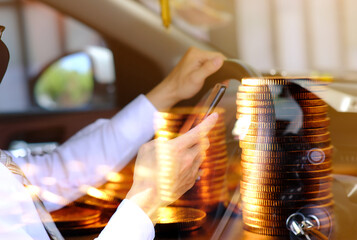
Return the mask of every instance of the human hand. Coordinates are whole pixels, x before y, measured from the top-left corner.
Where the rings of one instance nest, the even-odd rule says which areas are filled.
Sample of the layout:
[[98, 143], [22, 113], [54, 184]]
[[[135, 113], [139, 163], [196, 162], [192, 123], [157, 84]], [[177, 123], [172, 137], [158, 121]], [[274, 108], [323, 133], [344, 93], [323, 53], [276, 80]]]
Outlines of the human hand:
[[221, 53], [201, 50], [197, 48], [191, 47], [172, 71], [164, 80], [146, 95], [147, 97], [157, 109], [168, 109], [181, 100], [188, 99], [194, 96], [202, 87], [206, 78], [218, 70], [222, 65], [225, 58]]
[[166, 206], [175, 201], [194, 185], [195, 181], [199, 175], [199, 170], [202, 160], [202, 155], [209, 146], [207, 135], [218, 119], [218, 113], [213, 113], [200, 124], [185, 134], [171, 140], [165, 140], [156, 139], [143, 145], [140, 149], [137, 156], [134, 173], [134, 180], [133, 185], [126, 197], [140, 206], [143, 210], [150, 218], [155, 225], [156, 219], [155, 214], [158, 208]]

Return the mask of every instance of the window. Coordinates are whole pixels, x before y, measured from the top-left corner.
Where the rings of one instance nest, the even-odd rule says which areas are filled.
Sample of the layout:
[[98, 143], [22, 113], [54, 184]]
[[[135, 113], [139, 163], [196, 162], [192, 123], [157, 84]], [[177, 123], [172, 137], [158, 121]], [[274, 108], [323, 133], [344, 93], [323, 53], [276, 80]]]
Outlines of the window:
[[98, 33], [79, 22], [58, 12], [50, 7], [36, 1], [26, 0], [8, 0], [6, 1], [0, 1], [0, 23], [6, 27], [2, 39], [8, 47], [10, 52], [10, 62], [0, 90], [0, 112], [25, 112], [31, 110], [32, 106], [29, 85], [30, 80], [37, 76], [42, 69], [53, 60], [68, 53], [84, 49], [87, 46], [105, 46], [104, 41]]

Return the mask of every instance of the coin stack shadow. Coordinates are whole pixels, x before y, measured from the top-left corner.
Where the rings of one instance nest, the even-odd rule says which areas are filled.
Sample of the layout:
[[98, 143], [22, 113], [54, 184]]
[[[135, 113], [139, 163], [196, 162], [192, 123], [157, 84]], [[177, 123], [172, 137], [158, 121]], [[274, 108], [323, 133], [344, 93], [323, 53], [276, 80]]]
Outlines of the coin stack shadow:
[[[228, 194], [226, 183], [226, 173], [228, 162], [227, 157], [226, 140], [225, 136], [224, 111], [221, 109], [215, 109], [220, 114], [216, 124], [207, 135], [210, 142], [210, 145], [203, 155], [203, 160], [200, 169], [201, 173], [199, 177], [192, 188], [172, 204], [172, 206], [186, 207], [190, 207], [202, 210], [206, 212], [210, 212], [215, 210], [219, 204], [227, 200]], [[165, 141], [179, 136], [179, 131], [189, 116], [191, 117], [194, 115], [198, 118], [202, 118], [204, 113], [203, 109], [179, 108], [175, 108], [167, 112], [159, 112], [155, 119], [155, 127], [156, 131], [155, 138], [160, 139]], [[170, 187], [171, 183], [169, 171], [174, 170], [176, 164], [166, 160], [170, 157], [165, 156], [166, 149], [162, 149], [158, 157], [160, 166], [163, 168], [164, 174], [160, 184], [162, 197], [170, 199]], [[180, 159], [176, 159], [173, 161], [180, 161]], [[158, 148], [166, 148], [163, 146]]]
[[[328, 130], [329, 120], [327, 116], [327, 105], [313, 91], [324, 92], [325, 84], [312, 79], [262, 78], [256, 79], [243, 79], [237, 95], [237, 118], [248, 119], [250, 123], [241, 137], [239, 145], [242, 149], [241, 161], [242, 169], [241, 189], [243, 224], [243, 228], [247, 231], [262, 235], [279, 236], [289, 236], [290, 232], [286, 222], [291, 214], [300, 213], [304, 215], [317, 217], [316, 225], [320, 224], [319, 231], [327, 236], [332, 232], [333, 208], [331, 166], [332, 147]], [[295, 82], [307, 83], [312, 92], [301, 86]]]

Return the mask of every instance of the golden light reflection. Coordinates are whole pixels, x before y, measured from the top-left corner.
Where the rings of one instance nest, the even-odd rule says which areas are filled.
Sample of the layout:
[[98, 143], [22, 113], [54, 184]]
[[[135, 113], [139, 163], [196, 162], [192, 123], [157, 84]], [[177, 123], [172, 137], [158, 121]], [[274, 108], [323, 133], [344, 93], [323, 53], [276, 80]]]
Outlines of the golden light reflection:
[[160, 208], [158, 212], [158, 215], [161, 222], [173, 222], [175, 220], [176, 216], [176, 210], [175, 212], [174, 208]]
[[84, 186], [81, 186], [81, 191], [92, 197], [102, 200], [107, 201], [116, 201], [117, 199], [113, 196], [107, 193], [106, 192], [94, 187], [86, 185], [82, 185]]
[[251, 115], [241, 115], [237, 121], [236, 122], [234, 128], [232, 132], [234, 136], [238, 136], [239, 140], [243, 140], [247, 134], [248, 133], [251, 122]]
[[48, 191], [43, 191], [41, 194], [41, 198], [49, 202], [54, 203], [60, 205], [66, 205], [70, 203], [70, 201], [63, 197]]
[[29, 192], [31, 196], [39, 195], [39, 194], [41, 190], [38, 186], [32, 185], [27, 185], [25, 186], [27, 191]]
[[111, 172], [106, 175], [106, 179], [111, 182], [118, 183], [125, 181], [125, 176], [123, 174], [115, 172]]

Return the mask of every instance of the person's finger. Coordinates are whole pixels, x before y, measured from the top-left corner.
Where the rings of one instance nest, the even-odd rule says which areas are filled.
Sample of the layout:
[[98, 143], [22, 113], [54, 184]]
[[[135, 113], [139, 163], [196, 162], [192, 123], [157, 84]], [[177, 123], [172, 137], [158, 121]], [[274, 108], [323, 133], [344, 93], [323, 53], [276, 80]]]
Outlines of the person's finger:
[[198, 154], [193, 160], [191, 165], [190, 165], [188, 170], [186, 167], [185, 171], [183, 171], [181, 175], [181, 179], [186, 183], [186, 187], [185, 191], [186, 191], [193, 186], [196, 180], [198, 175], [199, 169], [202, 163], [202, 158], [200, 154]]
[[202, 64], [197, 70], [192, 73], [192, 79], [200, 79], [204, 80], [205, 79], [209, 76], [215, 72], [223, 65], [224, 59], [225, 59], [223, 55], [217, 54], [213, 57], [206, 60], [202, 62]]
[[199, 140], [206, 136], [208, 133], [214, 126], [218, 119], [218, 113], [214, 112], [215, 113], [210, 114], [205, 120], [189, 131], [183, 135], [180, 136], [176, 138], [177, 144], [181, 146], [182, 147], [189, 147], [199, 142]]

